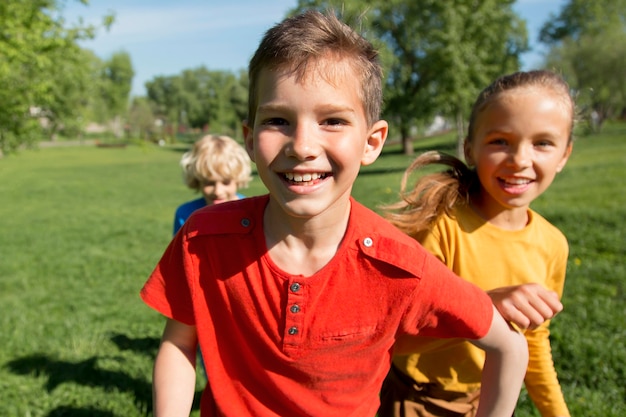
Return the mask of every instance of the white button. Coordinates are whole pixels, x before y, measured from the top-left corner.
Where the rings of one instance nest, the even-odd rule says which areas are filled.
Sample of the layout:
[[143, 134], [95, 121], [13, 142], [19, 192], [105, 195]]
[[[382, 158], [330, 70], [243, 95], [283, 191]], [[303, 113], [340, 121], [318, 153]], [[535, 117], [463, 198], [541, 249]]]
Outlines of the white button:
[[370, 237], [366, 237], [363, 241], [363, 244], [367, 247], [371, 247], [373, 245], [373, 241]]

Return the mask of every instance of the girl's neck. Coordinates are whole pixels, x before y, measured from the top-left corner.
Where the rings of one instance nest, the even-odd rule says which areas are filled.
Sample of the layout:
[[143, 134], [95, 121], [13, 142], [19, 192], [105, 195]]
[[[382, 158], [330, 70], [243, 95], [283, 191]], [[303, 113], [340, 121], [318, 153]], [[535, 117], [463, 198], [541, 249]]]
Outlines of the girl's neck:
[[501, 229], [508, 230], [522, 230], [529, 223], [528, 207], [524, 206], [522, 207], [508, 208], [500, 206], [479, 194], [470, 198], [470, 207], [483, 219], [489, 223]]

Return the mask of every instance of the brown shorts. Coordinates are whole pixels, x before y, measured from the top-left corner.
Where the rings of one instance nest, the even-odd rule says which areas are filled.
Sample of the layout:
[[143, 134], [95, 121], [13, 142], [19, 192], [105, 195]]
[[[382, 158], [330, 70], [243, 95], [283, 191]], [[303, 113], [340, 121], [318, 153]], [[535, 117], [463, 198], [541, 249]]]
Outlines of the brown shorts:
[[378, 412], [378, 417], [475, 417], [478, 405], [480, 391], [469, 393], [459, 393], [441, 390], [433, 384], [427, 384], [417, 383], [392, 365], [390, 370], [383, 384], [380, 395], [381, 405]]

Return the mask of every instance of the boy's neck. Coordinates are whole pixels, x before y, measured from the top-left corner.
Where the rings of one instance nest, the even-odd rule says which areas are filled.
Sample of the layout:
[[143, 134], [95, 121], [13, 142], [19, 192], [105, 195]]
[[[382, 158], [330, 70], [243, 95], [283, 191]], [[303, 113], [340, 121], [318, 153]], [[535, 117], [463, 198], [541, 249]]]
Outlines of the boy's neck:
[[290, 216], [275, 205], [271, 201], [266, 207], [264, 215], [264, 233], [269, 255], [273, 262], [286, 273], [308, 276], [313, 275], [331, 261], [338, 249], [346, 232], [350, 215], [350, 202], [336, 210], [331, 210], [309, 218], [303, 218]]

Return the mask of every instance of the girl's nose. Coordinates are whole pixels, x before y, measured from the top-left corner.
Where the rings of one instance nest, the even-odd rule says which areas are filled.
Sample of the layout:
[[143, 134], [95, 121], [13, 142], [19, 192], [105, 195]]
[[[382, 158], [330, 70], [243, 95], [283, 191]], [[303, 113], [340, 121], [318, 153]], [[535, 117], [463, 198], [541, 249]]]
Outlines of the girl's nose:
[[516, 147], [512, 150], [511, 157], [512, 163], [518, 167], [523, 168], [527, 167], [531, 165], [532, 157], [532, 147], [527, 145], [522, 144]]

